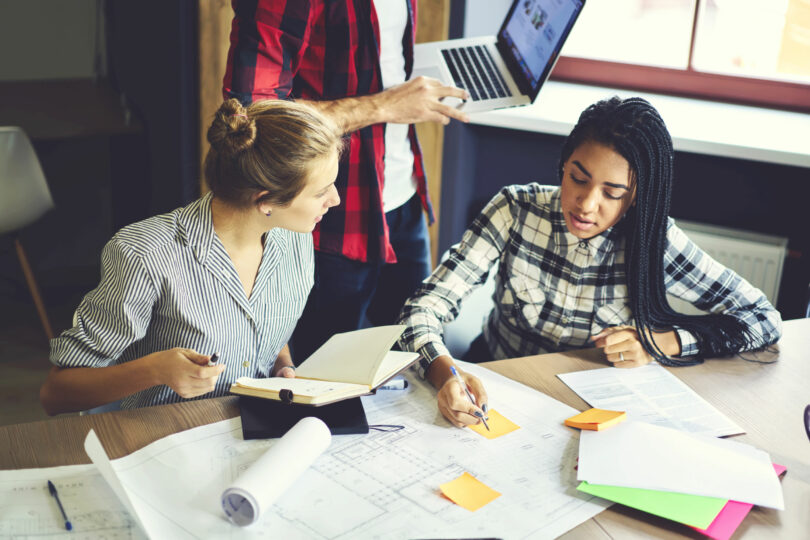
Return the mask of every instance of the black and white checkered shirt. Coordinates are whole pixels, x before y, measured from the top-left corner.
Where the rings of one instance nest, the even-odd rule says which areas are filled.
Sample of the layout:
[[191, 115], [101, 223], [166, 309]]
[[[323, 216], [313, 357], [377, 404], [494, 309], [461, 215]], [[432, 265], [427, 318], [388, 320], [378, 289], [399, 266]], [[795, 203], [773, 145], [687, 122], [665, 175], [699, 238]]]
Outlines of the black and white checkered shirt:
[[[275, 228], [265, 235], [264, 251], [250, 297], [246, 295], [236, 269], [213, 229], [209, 194], [186, 207], [127, 226], [117, 233], [102, 251], [101, 283], [82, 300], [75, 314], [75, 326], [51, 341], [50, 361], [60, 367], [102, 367], [126, 362], [155, 352], [177, 347], [190, 348], [201, 354], [218, 353], [226, 369], [220, 376], [213, 392], [202, 397], [224, 395], [239, 376], [264, 377], [270, 373], [278, 353], [289, 339], [303, 309], [314, 280], [314, 257], [312, 235]], [[156, 386], [122, 399], [122, 408], [139, 407], [183, 400], [168, 386]]]
[[[400, 322], [408, 327], [400, 339], [402, 349], [421, 353], [423, 370], [439, 355], [450, 355], [442, 340], [442, 326], [456, 318], [464, 296], [485, 281], [490, 270], [496, 264], [494, 307], [483, 328], [484, 336], [494, 359], [519, 357], [593, 346], [589, 338], [608, 327], [633, 324], [626, 279], [624, 239], [616, 227], [584, 242], [568, 232], [561, 208], [559, 187], [532, 184], [504, 187], [488, 204], [465, 233], [460, 243], [452, 247], [447, 258], [406, 303], [401, 313]], [[759, 338], [753, 348], [775, 342], [781, 334], [781, 318], [762, 292], [703, 252], [670, 219], [665, 256], [665, 287], [670, 294], [685, 300], [705, 311], [727, 313], [742, 320]], [[682, 356], [698, 354], [696, 339], [687, 331], [676, 329], [682, 345]]]

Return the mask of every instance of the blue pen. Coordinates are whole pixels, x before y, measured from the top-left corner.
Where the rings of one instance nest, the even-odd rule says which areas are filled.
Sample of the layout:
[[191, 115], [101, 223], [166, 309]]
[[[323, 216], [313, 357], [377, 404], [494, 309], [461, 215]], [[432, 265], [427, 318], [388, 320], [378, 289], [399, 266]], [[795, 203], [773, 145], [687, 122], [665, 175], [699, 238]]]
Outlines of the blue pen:
[[68, 519], [66, 515], [65, 511], [59, 498], [55, 485], [48, 479], [48, 486], [49, 492], [55, 499], [61, 512], [64, 519], [65, 525], [66, 530], [72, 530], [72, 525]]
[[216, 365], [217, 364], [219, 358], [219, 354], [220, 353], [216, 352], [211, 355], [211, 356], [209, 361], [207, 365], [208, 367]]
[[[452, 373], [456, 378], [468, 397], [472, 404], [476, 405], [476, 401], [467, 387], [466, 383], [461, 377], [455, 368], [455, 365], [450, 367]], [[487, 430], [490, 431], [490, 429], [485, 419], [487, 418], [481, 417], [482, 422]]]

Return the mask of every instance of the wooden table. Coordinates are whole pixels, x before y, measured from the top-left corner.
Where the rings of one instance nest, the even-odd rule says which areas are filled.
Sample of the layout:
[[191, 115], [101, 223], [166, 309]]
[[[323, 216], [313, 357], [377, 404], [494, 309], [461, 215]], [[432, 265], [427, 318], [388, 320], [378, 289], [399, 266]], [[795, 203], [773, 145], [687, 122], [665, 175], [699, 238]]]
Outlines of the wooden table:
[[[787, 466], [788, 472], [782, 481], [786, 507], [783, 512], [755, 506], [733, 538], [810, 538], [810, 443], [803, 426], [803, 410], [810, 402], [810, 318], [786, 322], [778, 351], [743, 355], [761, 361], [777, 360], [770, 364], [750, 362], [739, 357], [709, 361], [702, 365], [670, 370], [699, 394], [745, 429], [747, 434], [733, 438], [767, 450], [774, 462]], [[83, 442], [89, 428], [95, 429], [110, 457], [115, 458], [128, 454], [158, 439], [176, 432], [239, 415], [235, 397], [213, 399], [95, 415], [65, 417], [44, 421], [0, 427], [0, 469], [9, 469], [90, 463], [83, 449]], [[486, 367], [530, 386], [580, 410], [587, 408], [586, 404], [554, 375], [558, 373], [605, 367], [596, 349], [490, 362]], [[627, 538], [706, 538], [687, 527], [618, 505], [614, 506], [563, 536], [572, 539]]]

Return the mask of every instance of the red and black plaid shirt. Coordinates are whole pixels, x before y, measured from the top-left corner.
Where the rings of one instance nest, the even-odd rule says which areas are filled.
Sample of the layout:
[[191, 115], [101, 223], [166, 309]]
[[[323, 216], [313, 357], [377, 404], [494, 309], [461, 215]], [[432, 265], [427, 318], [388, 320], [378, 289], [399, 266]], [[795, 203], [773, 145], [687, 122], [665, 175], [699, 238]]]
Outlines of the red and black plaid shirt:
[[[223, 90], [226, 98], [234, 97], [246, 104], [258, 99], [288, 99], [329, 100], [373, 94], [382, 90], [379, 56], [379, 26], [372, 0], [232, 0], [234, 12], [226, 72]], [[384, 124], [375, 124], [351, 133], [348, 147], [341, 160], [336, 185], [342, 204], [327, 213], [314, 232], [315, 246], [318, 250], [365, 262], [396, 262], [383, 210], [382, 192], [384, 177]], [[417, 190], [432, 224], [434, 215], [428, 196], [421, 152], [413, 126], [409, 126], [409, 136], [414, 157], [413, 173], [417, 181]], [[416, 14], [415, 0], [408, 0], [409, 18], [403, 38], [406, 76], [411, 76]]]

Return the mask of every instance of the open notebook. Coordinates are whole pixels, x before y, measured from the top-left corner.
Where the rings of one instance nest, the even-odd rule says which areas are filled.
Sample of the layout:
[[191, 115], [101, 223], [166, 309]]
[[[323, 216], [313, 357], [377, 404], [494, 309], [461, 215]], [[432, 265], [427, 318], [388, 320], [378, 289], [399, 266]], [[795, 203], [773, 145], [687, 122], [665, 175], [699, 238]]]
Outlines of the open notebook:
[[405, 325], [391, 325], [358, 330], [334, 335], [299, 366], [296, 369], [296, 378], [271, 377], [262, 379], [241, 377], [230, 387], [231, 393], [302, 404], [321, 405], [371, 393], [374, 389], [413, 364], [420, 356], [416, 353], [393, 351], [389, 350], [405, 329]]

